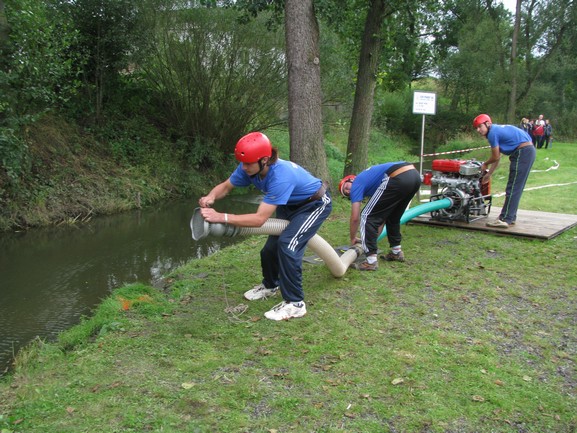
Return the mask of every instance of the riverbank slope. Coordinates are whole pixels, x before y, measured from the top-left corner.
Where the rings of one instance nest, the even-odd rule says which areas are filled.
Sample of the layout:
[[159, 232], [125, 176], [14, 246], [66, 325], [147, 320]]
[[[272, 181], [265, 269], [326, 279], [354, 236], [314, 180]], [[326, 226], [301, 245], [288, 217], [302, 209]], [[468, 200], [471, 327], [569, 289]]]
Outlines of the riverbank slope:
[[25, 229], [56, 224], [71, 224], [88, 220], [94, 216], [112, 214], [149, 205], [170, 198], [186, 196], [199, 192], [216, 181], [216, 173], [208, 173], [197, 166], [154, 128], [143, 123], [123, 132], [127, 137], [107, 137], [103, 131], [98, 135], [55, 116], [47, 115], [28, 127], [22, 143], [26, 146], [26, 155], [22, 170], [28, 176], [12, 179], [0, 170], [0, 231]]

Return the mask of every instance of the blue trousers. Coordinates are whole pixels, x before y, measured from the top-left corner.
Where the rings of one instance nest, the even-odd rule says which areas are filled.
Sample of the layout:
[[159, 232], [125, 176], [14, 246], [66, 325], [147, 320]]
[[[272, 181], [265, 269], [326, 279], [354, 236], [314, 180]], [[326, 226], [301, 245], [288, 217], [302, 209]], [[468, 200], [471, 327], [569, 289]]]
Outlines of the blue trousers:
[[263, 278], [262, 282], [267, 288], [280, 287], [283, 299], [288, 302], [299, 302], [304, 300], [304, 292], [302, 286], [302, 261], [307, 243], [316, 233], [325, 219], [329, 216], [332, 209], [332, 202], [328, 191], [322, 198], [316, 201], [299, 206], [277, 206], [276, 217], [280, 219], [284, 219], [290, 222], [279, 236], [269, 236], [260, 253]]
[[509, 156], [510, 163], [509, 176], [506, 188], [506, 193], [504, 205], [501, 211], [499, 218], [509, 224], [516, 221], [517, 216], [517, 212], [521, 197], [523, 191], [531, 169], [536, 157], [536, 151], [534, 146], [527, 146], [516, 150]]

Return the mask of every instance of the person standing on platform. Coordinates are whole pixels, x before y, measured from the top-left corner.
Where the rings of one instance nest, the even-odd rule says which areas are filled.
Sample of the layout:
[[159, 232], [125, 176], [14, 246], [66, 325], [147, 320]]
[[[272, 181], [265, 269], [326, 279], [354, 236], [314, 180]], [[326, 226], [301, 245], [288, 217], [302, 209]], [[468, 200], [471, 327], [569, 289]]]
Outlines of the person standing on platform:
[[512, 125], [503, 125], [493, 124], [491, 118], [486, 114], [479, 114], [473, 121], [473, 126], [481, 136], [486, 137], [491, 147], [491, 155], [481, 166], [482, 171], [488, 170], [481, 182], [485, 183], [489, 182], [491, 176], [498, 166], [502, 154], [509, 156], [510, 165], [504, 205], [499, 216], [496, 220], [488, 222], [486, 226], [506, 229], [515, 224], [519, 203], [532, 166], [536, 157], [536, 150], [532, 143], [531, 138], [526, 132]]

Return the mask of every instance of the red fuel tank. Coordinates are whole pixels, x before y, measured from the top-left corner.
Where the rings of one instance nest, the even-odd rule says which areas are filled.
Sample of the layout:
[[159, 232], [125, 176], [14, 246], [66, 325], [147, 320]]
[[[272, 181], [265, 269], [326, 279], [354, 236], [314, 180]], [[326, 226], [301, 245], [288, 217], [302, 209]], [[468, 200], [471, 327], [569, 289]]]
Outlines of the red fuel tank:
[[433, 160], [432, 165], [432, 170], [437, 171], [448, 173], [459, 173], [460, 166], [466, 162], [465, 160], [459, 160], [455, 159], [451, 160], [447, 159], [440, 159], [436, 160]]

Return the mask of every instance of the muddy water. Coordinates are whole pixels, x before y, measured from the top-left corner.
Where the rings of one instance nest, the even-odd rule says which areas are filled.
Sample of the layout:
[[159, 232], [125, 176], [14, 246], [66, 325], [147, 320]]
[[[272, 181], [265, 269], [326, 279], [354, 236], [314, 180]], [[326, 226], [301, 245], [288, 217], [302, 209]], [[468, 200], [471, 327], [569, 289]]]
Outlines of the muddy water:
[[[50, 341], [60, 332], [78, 323], [82, 315], [89, 315], [96, 305], [114, 289], [126, 283], [140, 282], [154, 284], [175, 268], [189, 261], [206, 256], [241, 239], [209, 237], [197, 242], [192, 240], [189, 223], [197, 198], [176, 201], [141, 210], [128, 212], [119, 215], [95, 218], [86, 224], [29, 230], [25, 232], [0, 234], [0, 375], [6, 370], [16, 352], [35, 338]], [[256, 207], [257, 197], [226, 198], [217, 207], [235, 213], [252, 212]]]

